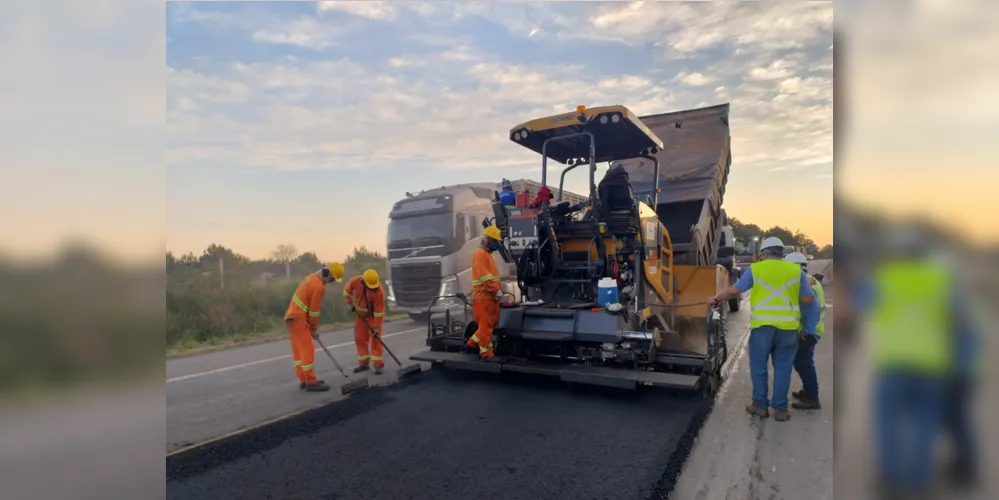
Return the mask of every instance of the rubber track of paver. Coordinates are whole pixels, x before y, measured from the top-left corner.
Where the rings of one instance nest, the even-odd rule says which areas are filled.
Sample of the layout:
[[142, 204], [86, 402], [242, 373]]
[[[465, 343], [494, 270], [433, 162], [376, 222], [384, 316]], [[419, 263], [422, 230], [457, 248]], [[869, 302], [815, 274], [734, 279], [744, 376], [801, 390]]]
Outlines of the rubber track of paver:
[[435, 370], [388, 387], [374, 387], [308, 413], [167, 459], [167, 498], [190, 500], [318, 499], [357, 500], [404, 499], [453, 500], [625, 499], [666, 498], [711, 404], [691, 396], [649, 390], [633, 392], [571, 387], [556, 381]]

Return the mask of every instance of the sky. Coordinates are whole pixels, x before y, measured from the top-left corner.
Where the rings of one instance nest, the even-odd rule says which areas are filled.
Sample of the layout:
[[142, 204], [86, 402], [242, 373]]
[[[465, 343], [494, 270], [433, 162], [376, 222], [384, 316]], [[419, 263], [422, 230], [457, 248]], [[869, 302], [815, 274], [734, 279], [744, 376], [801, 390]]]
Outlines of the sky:
[[[734, 3], [710, 2], [558, 2], [536, 3], [357, 2], [169, 2], [166, 10], [166, 248], [174, 253], [198, 253], [215, 241], [253, 258], [266, 257], [278, 244], [289, 243], [327, 259], [341, 258], [358, 245], [383, 251], [389, 207], [410, 191], [448, 184], [540, 177], [540, 157], [508, 140], [508, 129], [527, 120], [574, 110], [575, 106], [625, 105], [641, 116], [729, 102], [733, 160], [724, 205], [730, 216], [765, 227], [780, 225], [805, 232], [820, 245], [832, 243], [833, 197], [832, 4], [828, 2]], [[585, 193], [585, 173], [567, 176], [567, 189]]]

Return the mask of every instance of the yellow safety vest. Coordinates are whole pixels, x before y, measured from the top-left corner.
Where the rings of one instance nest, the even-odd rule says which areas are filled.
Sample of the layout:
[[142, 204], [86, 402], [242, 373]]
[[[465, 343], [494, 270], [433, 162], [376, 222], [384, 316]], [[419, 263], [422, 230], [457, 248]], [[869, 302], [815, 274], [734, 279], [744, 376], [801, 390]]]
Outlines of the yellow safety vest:
[[769, 326], [784, 330], [798, 331], [801, 326], [801, 314], [799, 306], [800, 284], [802, 276], [800, 265], [776, 259], [769, 259], [752, 264], [750, 268], [753, 278], [753, 285], [750, 296], [751, 316], [750, 327], [754, 328]]
[[812, 278], [816, 283], [811, 287], [815, 295], [815, 301], [817, 301], [820, 307], [820, 313], [818, 323], [816, 327], [816, 333], [820, 338], [824, 332], [824, 316], [826, 308], [826, 304], [824, 294], [824, 290], [819, 280]]
[[875, 298], [876, 302], [871, 315], [872, 358], [876, 367], [913, 369], [926, 373], [941, 374], [949, 369], [953, 351], [952, 339], [949, 331], [951, 323], [949, 302], [951, 279], [949, 271], [939, 264], [917, 260], [907, 260], [882, 264], [874, 273]]

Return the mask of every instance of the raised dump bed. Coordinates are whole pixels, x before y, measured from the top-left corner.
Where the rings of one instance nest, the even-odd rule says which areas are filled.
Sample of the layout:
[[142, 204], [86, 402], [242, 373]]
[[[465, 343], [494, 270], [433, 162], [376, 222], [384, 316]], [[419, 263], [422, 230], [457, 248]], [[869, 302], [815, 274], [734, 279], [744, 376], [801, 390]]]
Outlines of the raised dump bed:
[[[708, 266], [715, 264], [722, 226], [726, 223], [722, 206], [731, 163], [729, 124], [729, 103], [708, 107], [639, 117], [644, 124], [663, 141], [664, 149], [654, 155], [660, 163], [657, 215], [670, 234], [674, 250], [674, 264]], [[641, 200], [652, 194], [654, 187], [651, 161], [638, 158], [616, 162], [611, 166], [622, 165], [628, 173], [633, 191]]]

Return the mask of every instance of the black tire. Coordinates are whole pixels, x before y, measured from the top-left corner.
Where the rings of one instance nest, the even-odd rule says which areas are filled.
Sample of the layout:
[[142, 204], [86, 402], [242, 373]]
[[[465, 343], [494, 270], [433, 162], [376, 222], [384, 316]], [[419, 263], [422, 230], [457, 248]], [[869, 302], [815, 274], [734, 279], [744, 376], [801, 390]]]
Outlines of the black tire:
[[430, 316], [426, 313], [409, 313], [408, 315], [411, 320], [418, 323], [423, 323], [425, 324], [428, 320]]
[[741, 297], [735, 297], [737, 298], [730, 299], [729, 302], [729, 310], [732, 312], [737, 312], [741, 309], [740, 308]]

